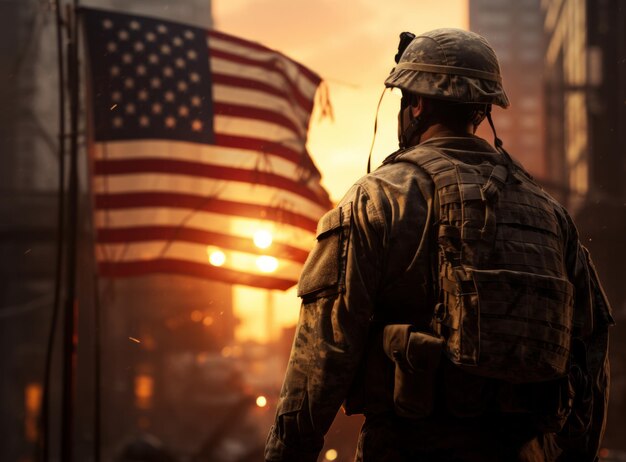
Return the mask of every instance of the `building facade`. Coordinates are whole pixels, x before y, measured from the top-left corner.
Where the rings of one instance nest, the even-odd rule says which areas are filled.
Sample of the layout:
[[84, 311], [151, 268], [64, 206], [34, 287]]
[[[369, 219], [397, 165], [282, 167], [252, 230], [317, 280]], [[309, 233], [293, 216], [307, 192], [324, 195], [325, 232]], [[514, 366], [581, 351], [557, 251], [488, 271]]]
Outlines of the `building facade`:
[[[511, 107], [505, 110], [497, 107], [493, 107], [493, 117], [499, 138], [503, 140], [505, 148], [535, 176], [541, 179], [546, 179], [546, 167], [543, 142], [543, 67], [544, 43], [542, 31], [543, 15], [540, 5], [540, 0], [469, 0], [469, 25], [471, 30], [485, 37], [495, 50], [500, 63], [504, 86], [511, 103]], [[483, 123], [479, 129], [478, 135], [490, 141], [494, 139], [488, 124]]]
[[626, 173], [626, 19], [626, 3], [620, 0], [542, 0], [542, 9], [545, 14], [545, 30], [547, 47], [545, 64], [546, 126], [546, 157], [549, 177], [562, 186], [555, 192], [574, 216], [583, 243], [590, 249], [612, 306], [617, 325], [612, 331], [611, 351], [612, 387], [605, 447], [625, 450], [626, 446], [622, 436], [626, 430], [626, 344], [623, 339], [626, 332], [623, 323], [626, 316], [626, 292], [623, 280], [623, 263], [626, 259], [626, 187], [624, 180]]

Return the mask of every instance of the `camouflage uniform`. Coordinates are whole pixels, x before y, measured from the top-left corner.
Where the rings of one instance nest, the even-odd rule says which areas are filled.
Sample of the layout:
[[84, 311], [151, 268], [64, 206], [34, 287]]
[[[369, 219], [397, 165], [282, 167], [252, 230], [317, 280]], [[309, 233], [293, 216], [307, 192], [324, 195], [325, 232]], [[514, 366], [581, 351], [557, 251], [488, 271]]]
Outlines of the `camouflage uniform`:
[[[612, 323], [608, 306], [586, 252], [578, 240], [576, 230], [565, 210], [554, 202], [568, 278], [576, 288], [574, 310], [595, 314], [579, 332], [585, 347], [586, 370], [573, 404], [574, 409], [560, 433], [548, 433], [542, 425], [543, 413], [550, 414], [554, 396], [548, 396], [546, 388], [530, 384], [518, 385], [471, 375], [443, 360], [437, 371], [433, 413], [417, 420], [398, 417], [394, 405], [394, 363], [383, 353], [383, 327], [392, 324], [411, 324], [418, 330], [429, 331], [436, 301], [433, 286], [433, 255], [437, 253], [431, 229], [436, 216], [433, 179], [420, 168], [408, 162], [394, 162], [393, 155], [379, 169], [358, 181], [337, 206], [319, 221], [316, 244], [302, 272], [298, 292], [303, 301], [289, 364], [279, 399], [275, 423], [268, 436], [265, 454], [266, 461], [316, 461], [327, 431], [342, 403], [346, 414], [365, 413], [366, 419], [358, 442], [357, 461], [425, 461], [594, 460], [604, 429], [608, 391], [607, 327]], [[469, 136], [432, 138], [419, 145], [421, 149], [431, 147], [454, 157], [501, 164], [501, 155], [483, 139]], [[491, 95], [482, 102], [509, 104], [498, 81], [476, 80], [473, 99]], [[460, 96], [449, 81], [442, 86]]]

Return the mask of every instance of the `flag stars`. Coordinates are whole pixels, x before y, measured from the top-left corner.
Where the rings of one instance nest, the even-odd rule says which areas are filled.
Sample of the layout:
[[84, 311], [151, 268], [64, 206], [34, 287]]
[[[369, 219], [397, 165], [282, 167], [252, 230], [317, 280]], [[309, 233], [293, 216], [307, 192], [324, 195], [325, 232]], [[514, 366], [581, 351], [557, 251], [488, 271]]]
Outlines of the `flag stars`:
[[195, 60], [197, 57], [197, 52], [193, 50], [189, 50], [188, 49], [187, 54], [188, 59], [193, 60]]
[[148, 99], [149, 94], [147, 90], [146, 89], [142, 89], [138, 92], [137, 97], [139, 101], [147, 101]]
[[177, 84], [177, 89], [181, 92], [185, 92], [188, 88], [188, 84], [184, 81], [179, 81]]
[[124, 80], [124, 84], [125, 88], [130, 89], [132, 89], [133, 88], [135, 84], [134, 79], [133, 79], [129, 77]]
[[113, 127], [117, 128], [121, 128], [123, 125], [123, 118], [118, 116], [119, 117], [114, 117], [112, 120]]
[[120, 68], [117, 66], [112, 66], [110, 69], [110, 74], [115, 77], [120, 75]]
[[132, 103], [130, 103], [125, 106], [125, 112], [130, 115], [135, 114], [136, 110], [136, 108], [134, 104]]
[[183, 117], [187, 117], [189, 114], [189, 109], [187, 106], [183, 105], [178, 108], [178, 112], [179, 116]]
[[121, 29], [118, 33], [118, 38], [123, 41], [128, 40], [129, 36], [129, 34], [127, 30]]
[[112, 28], [114, 24], [113, 23], [110, 19], [104, 19], [102, 22], [103, 29], [110, 29]]
[[146, 40], [149, 42], [154, 42], [156, 39], [156, 34], [152, 32], [147, 32], [145, 35]]
[[139, 125], [142, 127], [149, 127], [150, 124], [150, 120], [148, 116], [144, 115], [143, 115], [139, 117]]
[[118, 103], [122, 100], [122, 95], [120, 91], [113, 91], [111, 94], [111, 98], [113, 102]]
[[165, 118], [165, 126], [168, 128], [175, 128], [176, 124], [176, 120], [173, 116], [169, 116]]
[[139, 30], [141, 26], [139, 22], [135, 20], [134, 20], [130, 22], [129, 26], [131, 30]]
[[163, 55], [169, 55], [171, 52], [171, 47], [168, 45], [165, 44], [160, 47], [160, 50]]
[[176, 67], [181, 69], [185, 67], [186, 63], [185, 63], [184, 59], [180, 58], [177, 58], [175, 61], [175, 65]]
[[136, 67], [136, 71], [137, 75], [142, 76], [146, 75], [147, 69], [145, 65], [141, 64]]
[[122, 59], [123, 63], [127, 64], [131, 64], [133, 59], [132, 55], [129, 53], [125, 53], [122, 55]]
[[117, 44], [114, 42], [109, 42], [107, 45], [107, 51], [111, 52], [112, 53], [116, 51], [117, 49]]
[[153, 103], [152, 106], [152, 113], [157, 115], [161, 114], [163, 109], [161, 104], [159, 103]]
[[175, 98], [175, 96], [173, 92], [171, 91], [167, 91], [164, 95], [166, 101], [169, 102], [174, 102]]
[[172, 42], [175, 46], [179, 47], [182, 46], [183, 42], [183, 40], [179, 37], [177, 36], [173, 38]]
[[154, 64], [158, 64], [159, 60], [159, 56], [153, 53], [149, 55], [148, 58], [149, 63]]
[[145, 45], [141, 42], [138, 41], [134, 43], [133, 47], [136, 52], [141, 52], [145, 49]]
[[191, 129], [196, 132], [198, 132], [202, 131], [203, 125], [201, 121], [197, 119], [194, 119], [191, 124]]
[[198, 73], [194, 72], [193, 71], [190, 75], [190, 80], [195, 83], [197, 83], [200, 81], [200, 77]]
[[166, 34], [168, 30], [168, 28], [163, 24], [159, 24], [157, 27], [157, 32], [158, 32], [162, 34]]
[[201, 99], [199, 96], [195, 95], [191, 97], [190, 102], [191, 100], [191, 105], [195, 107], [200, 107], [201, 105]]
[[172, 77], [174, 72], [171, 66], [165, 66], [163, 69], [163, 75], [166, 77]]
[[184, 33], [184, 37], [189, 40], [193, 39], [194, 37], [194, 33], [190, 30], [186, 30]]
[[151, 79], [150, 82], [151, 87], [156, 89], [161, 87], [161, 80], [157, 77], [155, 77]]

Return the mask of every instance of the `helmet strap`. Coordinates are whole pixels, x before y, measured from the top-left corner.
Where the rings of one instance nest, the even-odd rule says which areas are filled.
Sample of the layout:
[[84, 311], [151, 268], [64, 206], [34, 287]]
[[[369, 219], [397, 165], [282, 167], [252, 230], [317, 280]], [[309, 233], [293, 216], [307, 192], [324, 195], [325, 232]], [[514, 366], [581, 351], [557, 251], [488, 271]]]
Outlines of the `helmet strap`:
[[367, 168], [368, 175], [371, 171], [371, 160], [377, 132], [378, 121], [378, 117], [381, 104], [384, 96], [387, 90], [387, 87], [385, 87], [382, 92], [379, 99], [377, 106], [374, 124], [373, 136], [368, 157]]
[[505, 161], [510, 171], [515, 171], [517, 168], [514, 163], [509, 153], [504, 149], [502, 139], [498, 138], [491, 114], [491, 105], [488, 105], [486, 112], [486, 117], [494, 135], [494, 145], [497, 151], [501, 154]]

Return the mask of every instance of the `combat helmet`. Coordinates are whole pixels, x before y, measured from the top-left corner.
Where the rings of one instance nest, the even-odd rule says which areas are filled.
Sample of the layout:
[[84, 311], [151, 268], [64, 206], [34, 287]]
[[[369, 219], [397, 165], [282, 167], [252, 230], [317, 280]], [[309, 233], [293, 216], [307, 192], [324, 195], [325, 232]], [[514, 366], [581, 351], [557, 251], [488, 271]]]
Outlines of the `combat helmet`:
[[386, 87], [395, 87], [407, 92], [427, 97], [461, 103], [493, 104], [505, 108], [509, 106], [509, 101], [503, 88], [499, 64], [494, 50], [483, 37], [473, 32], [451, 28], [443, 28], [430, 31], [417, 36], [406, 32], [402, 34], [395, 67], [385, 81]]

